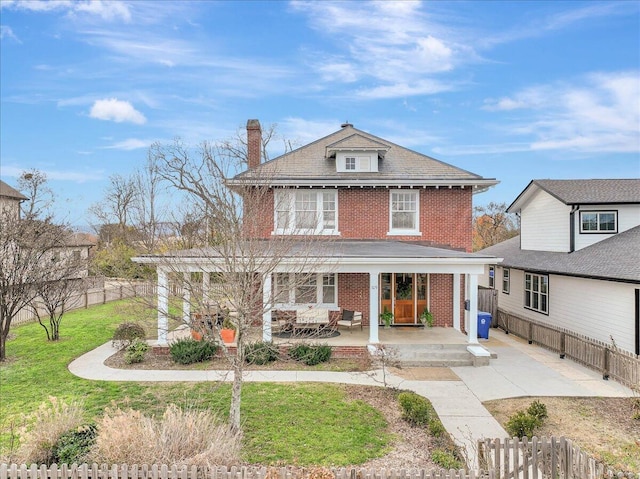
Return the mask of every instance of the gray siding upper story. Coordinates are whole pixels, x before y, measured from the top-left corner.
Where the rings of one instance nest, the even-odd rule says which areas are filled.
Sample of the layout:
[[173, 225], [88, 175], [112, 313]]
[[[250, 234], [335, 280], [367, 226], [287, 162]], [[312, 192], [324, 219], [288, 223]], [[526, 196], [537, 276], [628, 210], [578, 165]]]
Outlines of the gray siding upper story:
[[571, 253], [526, 250], [520, 249], [520, 237], [518, 236], [493, 246], [484, 249], [479, 253], [503, 258], [502, 267], [519, 269], [528, 271], [609, 280], [640, 283], [640, 225], [618, 234], [590, 246]]

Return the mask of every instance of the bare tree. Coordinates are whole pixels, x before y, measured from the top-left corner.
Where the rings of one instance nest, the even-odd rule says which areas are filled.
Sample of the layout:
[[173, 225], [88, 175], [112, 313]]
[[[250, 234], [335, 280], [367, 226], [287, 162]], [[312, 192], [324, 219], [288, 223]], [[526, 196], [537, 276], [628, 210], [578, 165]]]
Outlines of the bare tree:
[[[231, 320], [236, 328], [235, 348], [223, 347], [225, 356], [229, 360], [233, 374], [232, 398], [230, 408], [230, 426], [233, 432], [241, 432], [240, 407], [246, 347], [252, 327], [261, 323], [263, 315], [278, 300], [277, 295], [288, 294], [274, 286], [274, 301], [265, 301], [263, 285], [279, 272], [286, 271], [297, 283], [288, 285], [305, 284], [308, 278], [315, 275], [318, 267], [318, 251], [313, 250], [320, 243], [303, 234], [288, 236], [271, 236], [267, 218], [271, 218], [274, 198], [270, 179], [255, 171], [250, 175], [236, 176], [238, 172], [245, 169], [246, 161], [242, 148], [229, 148], [228, 142], [217, 145], [204, 143], [194, 152], [177, 140], [170, 145], [154, 149], [161, 176], [198, 206], [207, 222], [207, 231], [213, 233], [205, 245], [188, 251], [164, 256], [159, 267], [173, 272], [173, 277], [182, 280], [185, 293], [183, 298], [190, 300], [192, 310], [214, 310]], [[204, 289], [201, 276], [215, 272], [215, 287]], [[219, 338], [221, 325], [213, 320], [210, 326], [212, 334]], [[191, 259], [188, 269], [179, 258], [187, 255]]]
[[473, 223], [473, 250], [477, 251], [501, 242], [518, 235], [519, 233], [519, 224], [516, 216], [506, 212], [508, 206], [504, 203], [499, 203], [491, 202], [485, 206], [478, 206], [474, 208]]
[[39, 294], [38, 286], [47, 280], [48, 272], [47, 264], [52, 256], [60, 248], [64, 246], [66, 233], [64, 229], [52, 223], [49, 218], [38, 220], [22, 219], [11, 216], [0, 217], [0, 360], [4, 360], [6, 356], [5, 346], [12, 322], [20, 310], [27, 307]]
[[21, 205], [22, 209], [23, 217], [27, 219], [41, 218], [47, 215], [55, 200], [54, 193], [48, 185], [46, 174], [36, 169], [24, 170], [18, 178], [18, 189], [22, 191], [28, 199]]
[[104, 199], [100, 202], [92, 205], [88, 210], [98, 219], [99, 224], [95, 231], [98, 232], [101, 226], [116, 223], [120, 239], [126, 242], [129, 235], [128, 226], [130, 226], [130, 218], [133, 213], [133, 208], [137, 193], [135, 181], [131, 178], [126, 178], [120, 175], [116, 174], [110, 177], [110, 184], [105, 191]]

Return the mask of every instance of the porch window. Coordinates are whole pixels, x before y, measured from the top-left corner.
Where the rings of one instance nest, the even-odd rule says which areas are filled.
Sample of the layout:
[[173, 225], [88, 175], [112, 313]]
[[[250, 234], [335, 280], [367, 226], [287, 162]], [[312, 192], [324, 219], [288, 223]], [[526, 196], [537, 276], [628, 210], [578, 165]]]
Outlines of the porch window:
[[337, 220], [337, 191], [289, 190], [279, 190], [275, 192], [275, 204], [274, 208], [275, 220], [275, 234], [336, 234]]
[[276, 273], [274, 276], [274, 297], [273, 302], [281, 308], [286, 308], [295, 309], [295, 305], [322, 305], [326, 307], [337, 307], [337, 279], [335, 274], [326, 274]]
[[390, 204], [390, 234], [408, 234], [412, 235], [419, 234], [419, 222], [418, 218], [419, 212], [419, 191], [391, 191]]
[[617, 212], [613, 211], [591, 211], [593, 212], [581, 211], [580, 216], [581, 224], [580, 233], [613, 233], [617, 232]]
[[502, 292], [506, 294], [509, 294], [510, 290], [510, 269], [506, 268], [503, 268], [502, 281]]
[[524, 304], [525, 308], [546, 314], [548, 314], [548, 299], [549, 283], [547, 275], [541, 275], [530, 273], [525, 273]]

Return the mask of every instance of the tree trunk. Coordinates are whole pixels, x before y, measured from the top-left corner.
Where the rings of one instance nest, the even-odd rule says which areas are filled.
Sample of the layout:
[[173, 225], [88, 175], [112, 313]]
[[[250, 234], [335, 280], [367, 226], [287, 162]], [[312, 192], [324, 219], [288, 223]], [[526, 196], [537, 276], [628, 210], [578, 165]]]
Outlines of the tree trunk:
[[233, 374], [234, 374], [232, 386], [232, 393], [229, 418], [230, 424], [229, 426], [232, 433], [237, 434], [241, 434], [241, 417], [240, 412], [242, 385], [243, 381], [242, 377], [243, 373], [243, 362], [241, 357], [237, 354], [233, 361]]

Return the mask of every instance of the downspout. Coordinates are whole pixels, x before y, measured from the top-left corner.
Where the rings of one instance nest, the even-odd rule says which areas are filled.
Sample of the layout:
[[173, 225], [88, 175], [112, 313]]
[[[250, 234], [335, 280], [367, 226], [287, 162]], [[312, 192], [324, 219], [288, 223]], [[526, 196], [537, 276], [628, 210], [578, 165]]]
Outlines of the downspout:
[[575, 213], [579, 210], [580, 206], [581, 205], [573, 205], [570, 214], [570, 253], [574, 252], [575, 250]]

